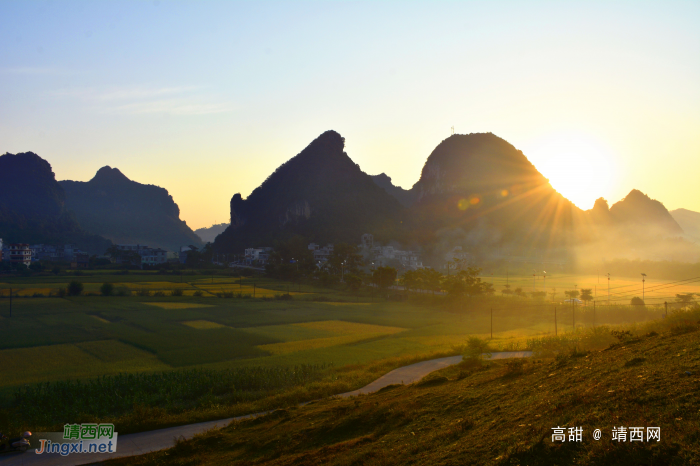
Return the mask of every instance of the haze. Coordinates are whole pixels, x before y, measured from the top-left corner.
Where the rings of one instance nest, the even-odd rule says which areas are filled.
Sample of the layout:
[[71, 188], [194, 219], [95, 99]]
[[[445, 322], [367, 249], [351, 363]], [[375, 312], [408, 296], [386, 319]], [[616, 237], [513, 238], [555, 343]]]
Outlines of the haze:
[[0, 153], [33, 151], [50, 161], [58, 179], [89, 180], [104, 164], [116, 167], [134, 180], [167, 188], [181, 208], [182, 216], [193, 229], [228, 220], [230, 198], [235, 192], [250, 193], [267, 175], [324, 131], [332, 128], [345, 136], [348, 155], [370, 174], [386, 173], [406, 189], [416, 182], [428, 154], [454, 128], [457, 133], [493, 132], [522, 150], [558, 191], [586, 210], [600, 195], [614, 203], [636, 187], [672, 209], [682, 207], [700, 212], [697, 179], [700, 168], [700, 4], [696, 2], [622, 2], [610, 3], [498, 2], [3, 2], [0, 10]]

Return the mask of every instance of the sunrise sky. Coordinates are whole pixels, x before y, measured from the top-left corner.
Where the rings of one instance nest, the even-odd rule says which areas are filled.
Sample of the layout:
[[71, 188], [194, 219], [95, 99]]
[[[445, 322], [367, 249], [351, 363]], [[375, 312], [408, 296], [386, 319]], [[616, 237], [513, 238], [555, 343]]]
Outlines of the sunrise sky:
[[560, 192], [587, 210], [600, 195], [615, 203], [636, 187], [671, 208], [700, 209], [700, 2], [504, 2], [339, 2], [276, 2], [154, 1], [124, 2], [0, 1], [0, 7], [0, 153], [34, 151], [50, 162], [58, 179], [88, 180], [104, 165], [116, 166], [131, 179], [167, 188], [181, 208], [181, 216], [193, 229], [229, 220], [229, 200], [236, 191], [246, 196], [279, 165], [294, 155], [325, 130], [333, 129], [345, 136], [347, 154], [369, 174], [387, 173], [395, 183], [410, 189], [432, 149], [451, 133], [492, 132], [520, 148]]

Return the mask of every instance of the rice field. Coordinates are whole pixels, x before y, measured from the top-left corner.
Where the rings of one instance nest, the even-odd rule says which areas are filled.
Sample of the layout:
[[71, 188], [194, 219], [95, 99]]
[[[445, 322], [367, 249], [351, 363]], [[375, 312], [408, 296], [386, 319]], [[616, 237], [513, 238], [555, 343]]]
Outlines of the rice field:
[[144, 302], [141, 303], [150, 306], [154, 306], [163, 309], [189, 309], [206, 308], [213, 307], [213, 305], [194, 303], [170, 302]]
[[2, 385], [7, 386], [56, 380], [91, 377], [107, 374], [115, 374], [125, 372], [133, 373], [168, 369], [170, 367], [161, 361], [154, 355], [118, 341], [107, 340], [81, 343], [0, 350], [0, 367], [2, 367]]
[[218, 323], [205, 320], [195, 320], [193, 321], [189, 321], [181, 322], [185, 325], [192, 328], [200, 330], [204, 330], [222, 328], [227, 327]]
[[307, 329], [334, 335], [328, 337], [305, 339], [300, 339], [264, 345], [258, 347], [275, 355], [286, 354], [349, 344], [364, 340], [386, 336], [395, 334], [407, 330], [403, 328], [339, 321], [319, 321], [293, 324], [289, 325], [292, 334], [296, 328]]

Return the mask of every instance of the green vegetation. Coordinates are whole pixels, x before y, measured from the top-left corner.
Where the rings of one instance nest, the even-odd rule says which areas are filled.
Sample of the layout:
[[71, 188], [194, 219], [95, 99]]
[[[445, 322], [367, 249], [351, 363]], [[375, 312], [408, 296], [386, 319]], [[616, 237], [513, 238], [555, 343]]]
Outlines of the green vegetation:
[[[698, 372], [700, 368], [700, 347], [697, 339], [699, 308], [662, 321], [615, 332], [618, 341], [600, 351], [572, 351], [555, 359], [535, 358], [529, 361], [495, 361], [476, 366], [467, 361], [430, 375], [417, 385], [388, 387], [378, 393], [346, 399], [331, 398], [301, 407], [293, 406], [256, 419], [235, 422], [221, 430], [211, 431], [179, 443], [172, 449], [107, 463], [114, 465], [179, 465], [202, 464], [220, 465], [255, 464], [265, 465], [366, 464], [465, 464], [526, 465], [581, 464], [614, 465], [664, 464], [675, 465], [695, 464], [700, 460]], [[660, 442], [613, 442], [611, 429], [618, 427], [661, 427]], [[582, 427], [582, 442], [552, 442], [553, 427], [564, 427], [568, 438], [568, 427]], [[602, 437], [598, 442], [592, 438], [593, 429], [601, 429]]]

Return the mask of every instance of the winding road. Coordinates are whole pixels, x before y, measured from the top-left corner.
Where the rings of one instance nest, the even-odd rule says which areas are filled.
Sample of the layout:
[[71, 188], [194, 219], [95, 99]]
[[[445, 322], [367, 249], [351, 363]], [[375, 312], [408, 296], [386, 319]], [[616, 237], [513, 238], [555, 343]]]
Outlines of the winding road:
[[[24, 453], [13, 453], [0, 455], [0, 466], [69, 466], [95, 463], [114, 458], [134, 456], [173, 447], [176, 439], [188, 439], [197, 434], [216, 428], [222, 428], [235, 421], [257, 417], [272, 412], [268, 411], [230, 418], [119, 436], [117, 446], [117, 452], [109, 454], [75, 454], [64, 456], [57, 454], [44, 454], [38, 455], [31, 451]], [[340, 397], [348, 397], [375, 392], [389, 385], [398, 384], [409, 384], [419, 381], [430, 373], [458, 363], [462, 360], [462, 356], [448, 357], [424, 361], [395, 369], [364, 387], [360, 389], [336, 395]], [[522, 358], [532, 356], [530, 351], [493, 353], [490, 359]]]

